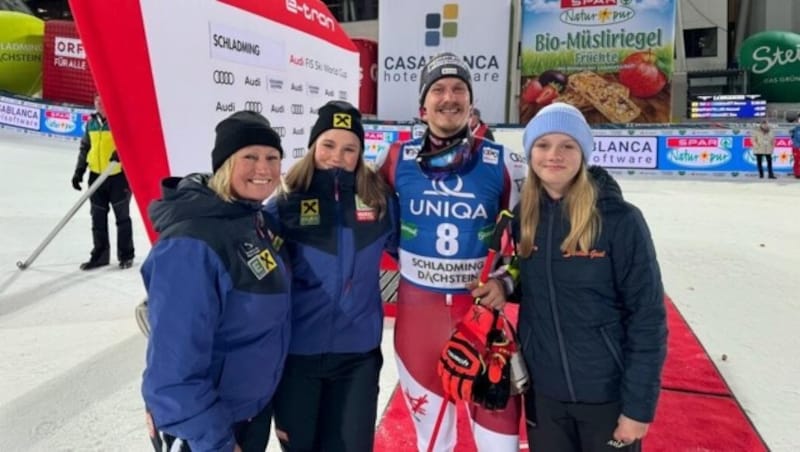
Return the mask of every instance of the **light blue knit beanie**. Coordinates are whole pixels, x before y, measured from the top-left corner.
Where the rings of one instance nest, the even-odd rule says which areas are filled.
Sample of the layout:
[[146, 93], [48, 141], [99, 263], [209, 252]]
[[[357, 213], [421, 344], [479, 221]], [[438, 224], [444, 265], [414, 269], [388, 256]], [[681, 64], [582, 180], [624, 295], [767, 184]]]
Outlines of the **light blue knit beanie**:
[[571, 136], [579, 145], [584, 156], [584, 160], [588, 166], [594, 143], [592, 132], [582, 113], [576, 108], [569, 104], [557, 102], [544, 107], [529, 121], [524, 130], [523, 139], [524, 150], [526, 159], [530, 162], [532, 144], [541, 136], [553, 133], [561, 133]]

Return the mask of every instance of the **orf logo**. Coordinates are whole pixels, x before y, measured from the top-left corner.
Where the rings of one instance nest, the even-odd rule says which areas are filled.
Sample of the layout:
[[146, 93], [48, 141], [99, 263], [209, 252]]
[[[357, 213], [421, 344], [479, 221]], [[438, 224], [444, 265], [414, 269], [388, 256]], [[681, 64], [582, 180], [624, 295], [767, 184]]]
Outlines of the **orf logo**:
[[258, 101], [245, 101], [244, 106], [244, 110], [252, 111], [258, 113], [262, 113], [263, 111], [263, 106], [262, 102]]
[[459, 12], [459, 7], [457, 3], [445, 3], [443, 7], [442, 13], [430, 13], [425, 15], [425, 46], [432, 47], [440, 46], [441, 38], [456, 38], [458, 30], [458, 25], [457, 21]]
[[304, 108], [302, 104], [292, 104], [290, 110], [292, 114], [297, 115], [302, 115], [304, 111]]
[[215, 70], [212, 75], [213, 82], [218, 85], [234, 85], [235, 81], [235, 75], [231, 72], [227, 71]]

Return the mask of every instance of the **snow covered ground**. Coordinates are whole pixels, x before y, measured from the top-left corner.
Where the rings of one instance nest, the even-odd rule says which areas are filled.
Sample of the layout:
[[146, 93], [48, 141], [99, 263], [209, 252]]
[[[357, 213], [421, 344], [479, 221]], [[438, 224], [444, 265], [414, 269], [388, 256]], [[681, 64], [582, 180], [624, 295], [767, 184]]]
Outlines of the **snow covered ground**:
[[[87, 258], [91, 243], [88, 205], [81, 209], [27, 271], [18, 270], [15, 263], [26, 259], [81, 195], [69, 186], [77, 153], [77, 143], [34, 137], [0, 129], [0, 372], [0, 451], [148, 451], [139, 386], [146, 342], [134, 323], [133, 309], [145, 297], [137, 267], [150, 248], [137, 208], [132, 209], [137, 256], [135, 268], [124, 271], [112, 266], [90, 272], [78, 271], [78, 264]], [[720, 369], [729, 385], [773, 451], [800, 451], [800, 390], [797, 383], [800, 372], [800, 281], [800, 182], [793, 179], [732, 181], [641, 178], [621, 178], [624, 195], [643, 210], [654, 235], [666, 289]], [[391, 323], [386, 327], [383, 406], [397, 378], [391, 353]], [[273, 439], [270, 450], [278, 450]]]

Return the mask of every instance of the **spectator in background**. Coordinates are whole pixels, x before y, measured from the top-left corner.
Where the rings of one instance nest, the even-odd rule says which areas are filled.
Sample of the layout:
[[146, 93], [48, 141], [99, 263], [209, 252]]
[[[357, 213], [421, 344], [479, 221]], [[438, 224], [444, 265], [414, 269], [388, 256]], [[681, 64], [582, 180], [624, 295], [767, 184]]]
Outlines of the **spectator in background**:
[[280, 138], [262, 115], [240, 110], [217, 124], [215, 145], [211, 153], [213, 174], [192, 174], [183, 178], [171, 177], [162, 181], [163, 199], [150, 204], [149, 213], [159, 237], [143, 264], [141, 270], [147, 293], [151, 329], [142, 386], [151, 441], [156, 451], [212, 451], [263, 452], [267, 447], [271, 418], [271, 401], [284, 365], [290, 334], [290, 279], [275, 221], [262, 211], [262, 204], [279, 184], [283, 152]]
[[759, 179], [764, 177], [763, 164], [763, 160], [766, 159], [767, 163], [769, 179], [776, 179], [772, 166], [772, 156], [774, 149], [775, 132], [770, 125], [766, 118], [751, 132], [751, 137], [753, 144], [753, 152], [756, 157], [759, 175]]
[[473, 136], [477, 138], [484, 138], [491, 141], [494, 141], [494, 137], [492, 132], [488, 125], [484, 123], [481, 119], [481, 113], [479, 109], [473, 107], [470, 114], [469, 119], [469, 127]]
[[796, 178], [800, 179], [800, 113], [799, 113], [795, 120], [796, 126], [790, 130], [790, 135], [792, 142], [792, 152], [794, 164], [793, 165], [793, 173]]
[[[89, 260], [80, 265], [80, 270], [89, 270], [110, 264], [110, 250], [108, 224], [109, 207], [113, 209], [116, 220], [117, 234], [117, 256], [120, 268], [126, 269], [131, 267], [134, 259], [134, 247], [132, 235], [132, 225], [129, 212], [131, 194], [127, 180], [119, 165], [90, 197], [93, 244]], [[112, 161], [119, 162], [116, 146], [106, 116], [102, 100], [98, 93], [94, 100], [96, 111], [87, 122], [85, 132], [80, 144], [78, 161], [71, 181], [74, 189], [80, 191], [85, 171], [89, 169], [88, 185], [90, 186], [107, 168]]]

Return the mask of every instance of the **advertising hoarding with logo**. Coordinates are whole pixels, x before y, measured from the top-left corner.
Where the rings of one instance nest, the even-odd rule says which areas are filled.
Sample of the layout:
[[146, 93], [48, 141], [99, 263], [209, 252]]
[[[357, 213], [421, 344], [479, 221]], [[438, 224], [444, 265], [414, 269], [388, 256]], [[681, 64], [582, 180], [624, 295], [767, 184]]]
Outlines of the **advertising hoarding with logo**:
[[53, 102], [61, 102], [89, 106], [93, 105], [96, 89], [83, 46], [74, 22], [65, 20], [48, 20], [45, 25], [44, 50], [44, 58], [42, 72], [42, 97]]
[[35, 95], [41, 88], [42, 55], [43, 49], [44, 21], [32, 15], [20, 12], [0, 10], [0, 91], [29, 96]]
[[[737, 176], [743, 173], [751, 173], [757, 170], [756, 158], [752, 151], [752, 142], [750, 136], [722, 135], [717, 134], [705, 136], [663, 136], [659, 139], [662, 150], [659, 154], [658, 169], [669, 171], [694, 172], [702, 171], [725, 172]], [[773, 167], [776, 172], [790, 171], [792, 165], [791, 140], [785, 136], [777, 136], [774, 143]]]
[[14, 128], [24, 132], [40, 135], [72, 139], [80, 139], [85, 131], [85, 125], [92, 111], [84, 108], [72, 108], [63, 106], [49, 105], [44, 103], [27, 101], [12, 97], [0, 96], [0, 127]]
[[505, 122], [507, 82], [509, 67], [509, 53], [511, 0], [470, 0], [448, 1], [410, 0], [406, 1], [380, 0], [379, 7], [378, 117], [382, 120], [396, 120], [407, 121], [419, 116], [419, 74], [423, 66], [433, 57], [442, 52], [451, 52], [462, 58], [470, 68], [473, 80], [474, 105], [482, 111], [482, 119], [487, 122]]
[[569, 103], [582, 110], [590, 123], [669, 123], [671, 116], [671, 94], [669, 81], [672, 74], [676, 0], [523, 0], [523, 10], [521, 46], [521, 87], [519, 109], [521, 123], [526, 123], [545, 105], [557, 101]]
[[69, 0], [98, 89], [102, 95], [122, 161], [143, 216], [149, 201], [160, 196], [160, 179], [168, 175], [181, 176], [191, 172], [207, 172], [211, 170], [210, 152], [214, 142], [214, 125], [236, 110], [251, 109], [265, 115], [282, 137], [285, 171], [305, 152], [309, 129], [316, 119], [316, 111], [329, 100], [343, 100], [358, 105], [359, 58], [355, 46], [320, 0], [208, 0], [200, 2], [185, 0], [133, 0], [122, 2], [97, 2], [90, 0]]
[[750, 73], [749, 81], [752, 92], [762, 94], [766, 100], [776, 102], [800, 102], [800, 34], [783, 31], [765, 31], [748, 37], [742, 44], [739, 57], [741, 66], [749, 69]]

